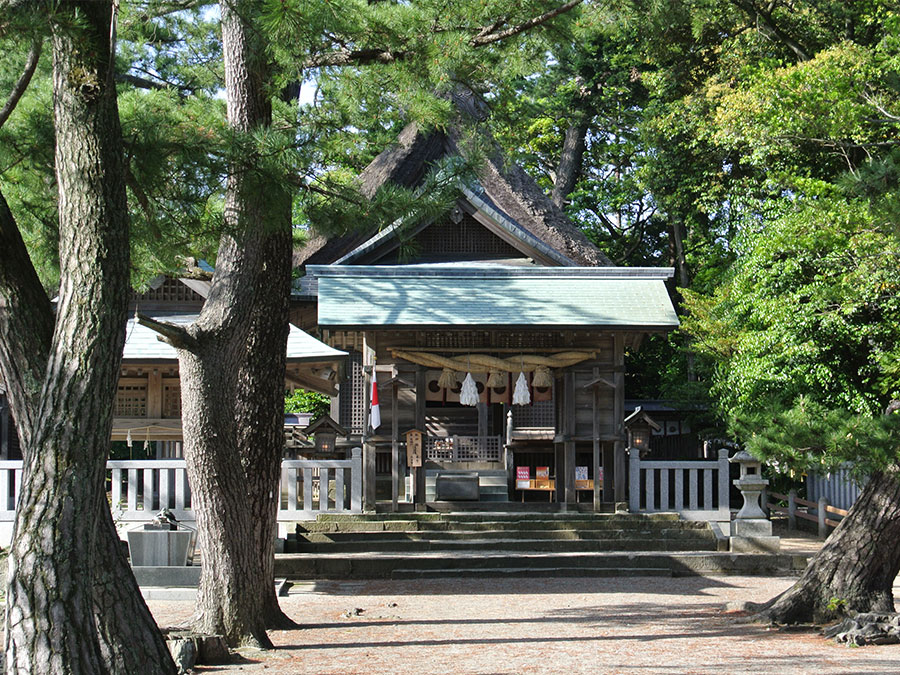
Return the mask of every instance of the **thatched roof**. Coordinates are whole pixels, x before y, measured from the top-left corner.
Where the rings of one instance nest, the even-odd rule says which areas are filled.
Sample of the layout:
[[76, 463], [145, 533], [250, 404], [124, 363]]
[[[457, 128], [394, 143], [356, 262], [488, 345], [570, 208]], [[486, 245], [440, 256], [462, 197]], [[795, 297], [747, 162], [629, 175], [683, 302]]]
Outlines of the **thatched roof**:
[[[601, 251], [588, 241], [586, 237], [550, 199], [521, 167], [506, 164], [498, 150], [476, 169], [481, 195], [518, 226], [580, 266], [609, 266], [613, 264]], [[421, 183], [431, 165], [443, 156], [465, 153], [456, 141], [460, 136], [458, 129], [466, 122], [459, 121], [457, 127], [446, 132], [422, 130], [415, 122], [407, 125], [399, 135], [395, 144], [378, 155], [360, 175], [361, 191], [370, 198], [383, 185], [390, 182], [412, 189]], [[295, 256], [295, 265], [332, 263], [369, 239], [376, 232], [368, 231], [327, 238], [315, 235]], [[479, 117], [470, 98], [453, 97], [464, 118]]]

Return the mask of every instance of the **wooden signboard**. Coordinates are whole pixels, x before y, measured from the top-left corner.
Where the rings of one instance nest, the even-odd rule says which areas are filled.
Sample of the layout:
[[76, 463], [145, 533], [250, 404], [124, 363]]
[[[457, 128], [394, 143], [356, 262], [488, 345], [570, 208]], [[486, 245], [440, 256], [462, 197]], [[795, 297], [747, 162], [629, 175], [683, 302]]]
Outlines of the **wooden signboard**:
[[424, 432], [413, 428], [405, 433], [406, 440], [407, 462], [407, 467], [416, 468], [423, 466], [424, 442]]
[[516, 466], [516, 489], [529, 489], [530, 485], [530, 466]]
[[549, 471], [549, 467], [544, 466], [544, 467], [538, 466], [540, 467], [536, 467], [536, 472], [535, 487], [539, 487], [542, 488], [550, 486]]
[[576, 489], [588, 489], [593, 487], [593, 483], [588, 478], [588, 466], [575, 466], [575, 485]]

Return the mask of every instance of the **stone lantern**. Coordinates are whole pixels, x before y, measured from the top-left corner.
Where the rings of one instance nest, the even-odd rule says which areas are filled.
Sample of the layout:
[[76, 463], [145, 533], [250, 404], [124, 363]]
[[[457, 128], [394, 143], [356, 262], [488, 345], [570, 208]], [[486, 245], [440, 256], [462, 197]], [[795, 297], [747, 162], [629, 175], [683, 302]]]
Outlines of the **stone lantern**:
[[740, 465], [740, 477], [732, 482], [740, 490], [744, 500], [742, 508], [738, 511], [732, 524], [731, 548], [732, 552], [776, 552], [780, 550], [780, 538], [772, 535], [772, 525], [760, 505], [760, 497], [769, 481], [761, 476], [762, 463], [746, 451], [740, 450], [729, 461]]
[[336, 452], [336, 442], [338, 437], [346, 437], [348, 434], [347, 430], [336, 422], [329, 415], [323, 415], [315, 420], [303, 430], [303, 433], [308, 436], [314, 435], [314, 452], [318, 455], [330, 455]]

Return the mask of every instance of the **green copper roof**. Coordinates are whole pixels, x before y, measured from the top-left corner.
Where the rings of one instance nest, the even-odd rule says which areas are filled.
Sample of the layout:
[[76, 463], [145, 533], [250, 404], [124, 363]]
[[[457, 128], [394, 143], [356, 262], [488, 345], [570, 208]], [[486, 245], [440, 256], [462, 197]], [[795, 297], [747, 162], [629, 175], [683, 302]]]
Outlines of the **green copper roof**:
[[318, 322], [321, 327], [430, 326], [467, 327], [485, 325], [498, 326], [589, 327], [671, 329], [679, 324], [664, 283], [672, 273], [670, 269], [620, 268], [503, 268], [473, 265], [412, 265], [408, 266], [309, 266], [307, 272], [318, 279]]

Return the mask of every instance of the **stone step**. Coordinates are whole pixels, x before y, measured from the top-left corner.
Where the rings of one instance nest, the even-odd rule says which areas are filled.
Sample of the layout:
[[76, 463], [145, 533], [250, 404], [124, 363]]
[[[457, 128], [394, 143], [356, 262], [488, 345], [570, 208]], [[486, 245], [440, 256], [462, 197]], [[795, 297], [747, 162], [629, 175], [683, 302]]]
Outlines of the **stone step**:
[[506, 521], [419, 521], [385, 520], [387, 521], [305, 522], [296, 524], [296, 533], [301, 534], [317, 532], [329, 533], [344, 532], [448, 532], [452, 531], [467, 532], [501, 531], [516, 532], [547, 531], [578, 532], [595, 531], [599, 532], [610, 531], [628, 533], [637, 536], [676, 529], [684, 531], [701, 532], [710, 530], [707, 523], [686, 523], [682, 526], [674, 523], [660, 522], [633, 523], [612, 521], [606, 522], [573, 522], [550, 520]]
[[[600, 540], [616, 541], [647, 538], [686, 540], [715, 541], [715, 536], [710, 529], [690, 529], [670, 528], [640, 532], [608, 529], [596, 530], [580, 529], [562, 530], [556, 529], [510, 530], [506, 529], [488, 530], [411, 531], [405, 532], [387, 531], [339, 532], [309, 532], [294, 535], [291, 539], [313, 543], [359, 542], [374, 544], [386, 541], [469, 541], [475, 539], [540, 539], [557, 541]], [[640, 537], [634, 535], [645, 535]]]
[[646, 551], [716, 551], [718, 543], [714, 540], [697, 538], [691, 539], [586, 539], [563, 541], [548, 539], [514, 539], [492, 538], [491, 539], [435, 540], [384, 539], [379, 541], [299, 542], [286, 548], [286, 552], [313, 553], [398, 553], [440, 551], [454, 551], [471, 552], [478, 551], [501, 552], [586, 552], [609, 551], [623, 552]]
[[394, 569], [391, 574], [392, 580], [420, 579], [441, 579], [451, 577], [476, 578], [537, 578], [582, 577], [602, 578], [647, 576], [672, 577], [672, 570], [668, 568], [646, 568], [640, 569], [623, 568], [557, 567], [548, 568], [505, 567], [501, 568], [473, 568], [465, 570], [405, 569]]
[[396, 554], [353, 553], [311, 554], [278, 554], [275, 563], [275, 576], [292, 580], [311, 579], [390, 579], [399, 570], [426, 570], [430, 573], [447, 575], [489, 574], [490, 570], [512, 569], [541, 570], [540, 574], [551, 574], [560, 569], [569, 569], [574, 577], [580, 569], [591, 575], [597, 570], [651, 570], [668, 569], [673, 576], [710, 575], [755, 575], [788, 576], [799, 574], [806, 566], [807, 557], [782, 554], [740, 554], [709, 552], [546, 552], [531, 552], [512, 555], [493, 552], [448, 551], [442, 552]]

